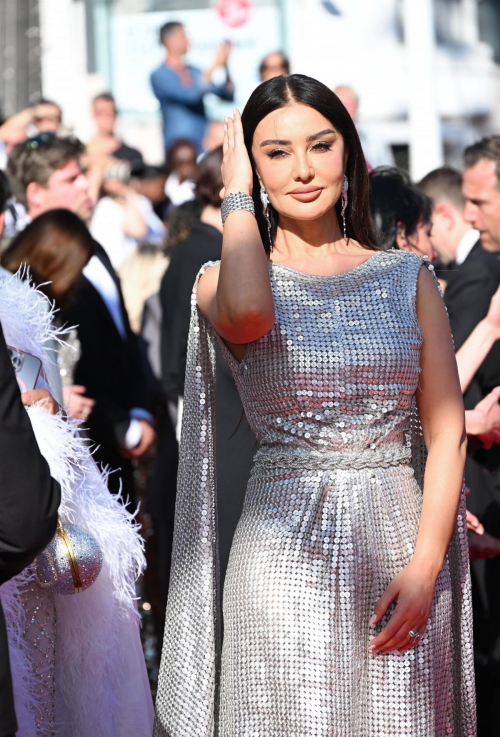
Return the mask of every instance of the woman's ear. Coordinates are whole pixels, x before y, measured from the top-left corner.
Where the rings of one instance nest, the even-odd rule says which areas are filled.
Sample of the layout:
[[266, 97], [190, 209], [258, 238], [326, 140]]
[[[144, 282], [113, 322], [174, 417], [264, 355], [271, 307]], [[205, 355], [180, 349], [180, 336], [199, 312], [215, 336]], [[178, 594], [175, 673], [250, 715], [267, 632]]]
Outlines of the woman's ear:
[[397, 228], [396, 232], [395, 241], [399, 249], [404, 250], [408, 250], [408, 242], [406, 236], [406, 229], [404, 223], [400, 222], [397, 223], [396, 229]]

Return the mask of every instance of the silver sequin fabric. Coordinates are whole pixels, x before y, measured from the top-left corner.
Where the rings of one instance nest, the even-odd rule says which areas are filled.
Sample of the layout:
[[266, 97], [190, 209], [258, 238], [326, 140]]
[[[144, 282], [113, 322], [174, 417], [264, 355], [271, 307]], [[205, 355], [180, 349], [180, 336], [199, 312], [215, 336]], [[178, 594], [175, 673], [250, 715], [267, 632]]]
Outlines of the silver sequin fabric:
[[[367, 647], [382, 625], [368, 626], [374, 605], [392, 579], [411, 560], [420, 518], [425, 451], [415, 400], [419, 379], [422, 336], [416, 313], [417, 279], [423, 260], [408, 252], [377, 252], [362, 265], [340, 276], [311, 276], [278, 264], [269, 264], [277, 320], [271, 332], [249, 345], [244, 359], [239, 364], [197, 310], [194, 290], [187, 368], [172, 573], [157, 702], [155, 737], [468, 737], [476, 736], [470, 588], [464, 500], [460, 504], [456, 527], [436, 588], [426, 633], [416, 647], [402, 654], [371, 655]], [[217, 516], [214, 459], [214, 342], [218, 340], [233, 372], [249, 422], [259, 441], [242, 515], [233, 543], [223, 596], [219, 590], [217, 564]], [[221, 643], [221, 597], [223, 601], [224, 637]]]
[[27, 647], [27, 651], [25, 656], [28, 660], [28, 667], [33, 674], [36, 686], [36, 710], [33, 705], [37, 737], [55, 737], [57, 730], [55, 719], [55, 694], [56, 690], [55, 675], [55, 666], [57, 642], [57, 617], [52, 592], [42, 591], [34, 579], [28, 582], [22, 594], [22, 603], [26, 613], [26, 626], [23, 634]]
[[87, 589], [95, 582], [102, 568], [103, 557], [102, 552], [96, 539], [89, 531], [79, 526], [65, 523], [63, 528], [71, 547], [78, 571], [80, 588], [76, 590], [74, 576], [68, 556], [68, 550], [58, 531], [52, 541], [37, 558], [36, 567], [37, 580], [41, 587], [59, 595], [74, 595]]

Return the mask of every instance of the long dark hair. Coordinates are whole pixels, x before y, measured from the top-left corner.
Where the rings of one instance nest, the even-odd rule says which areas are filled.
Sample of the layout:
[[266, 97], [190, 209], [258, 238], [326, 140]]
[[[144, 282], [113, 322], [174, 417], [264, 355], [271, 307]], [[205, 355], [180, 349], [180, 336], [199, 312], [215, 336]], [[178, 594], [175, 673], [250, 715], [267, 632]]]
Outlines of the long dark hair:
[[36, 286], [60, 307], [65, 307], [69, 301], [76, 282], [83, 268], [94, 253], [94, 241], [85, 224], [77, 215], [67, 209], [56, 209], [45, 212], [36, 218], [21, 232], [13, 239], [1, 257], [1, 266], [14, 273], [23, 265], [29, 266], [31, 277]]
[[[308, 105], [323, 115], [342, 136], [347, 154], [346, 174], [349, 183], [348, 202], [346, 213], [346, 229], [347, 237], [356, 240], [364, 247], [371, 250], [377, 250], [377, 242], [369, 208], [369, 189], [367, 167], [358, 134], [352, 118], [336, 94], [319, 81], [305, 75], [296, 74], [288, 76], [278, 76], [259, 85], [251, 95], [242, 113], [242, 120], [245, 144], [251, 159], [254, 173], [253, 184], [253, 195], [258, 225], [265, 249], [268, 253], [270, 248], [267, 225], [263, 215], [260, 199], [260, 187], [252, 155], [252, 143], [256, 128], [262, 119], [275, 110], [292, 102]], [[270, 204], [271, 236], [273, 244], [276, 236], [278, 221], [278, 213]], [[338, 221], [341, 222], [341, 198], [335, 205]]]

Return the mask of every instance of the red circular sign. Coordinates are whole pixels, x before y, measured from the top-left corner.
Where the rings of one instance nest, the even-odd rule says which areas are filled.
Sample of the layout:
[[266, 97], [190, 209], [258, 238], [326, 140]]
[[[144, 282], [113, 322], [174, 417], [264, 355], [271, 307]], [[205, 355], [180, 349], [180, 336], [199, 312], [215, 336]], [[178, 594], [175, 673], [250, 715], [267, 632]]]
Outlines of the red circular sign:
[[249, 20], [251, 8], [251, 4], [250, 0], [218, 0], [218, 1], [215, 7], [222, 20], [230, 27], [234, 28], [242, 26]]

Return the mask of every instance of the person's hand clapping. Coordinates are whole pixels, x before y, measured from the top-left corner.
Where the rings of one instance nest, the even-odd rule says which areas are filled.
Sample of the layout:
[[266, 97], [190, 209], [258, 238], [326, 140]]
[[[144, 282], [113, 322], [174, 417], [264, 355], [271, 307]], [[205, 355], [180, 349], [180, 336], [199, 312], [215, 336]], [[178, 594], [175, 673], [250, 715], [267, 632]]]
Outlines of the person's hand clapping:
[[232, 44], [228, 39], [222, 43], [218, 49], [214, 60], [213, 67], [216, 68], [226, 66], [228, 61], [229, 56], [232, 48]]
[[221, 168], [224, 187], [221, 191], [221, 199], [232, 192], [241, 192], [252, 195], [253, 174], [249, 155], [245, 146], [243, 129], [239, 112], [235, 107], [234, 112], [234, 118], [226, 117], [226, 123], [223, 146], [223, 160]]
[[491, 448], [493, 444], [500, 442], [500, 387], [496, 387], [470, 411], [466, 414], [466, 423], [467, 433], [471, 435], [475, 435], [487, 449]]

